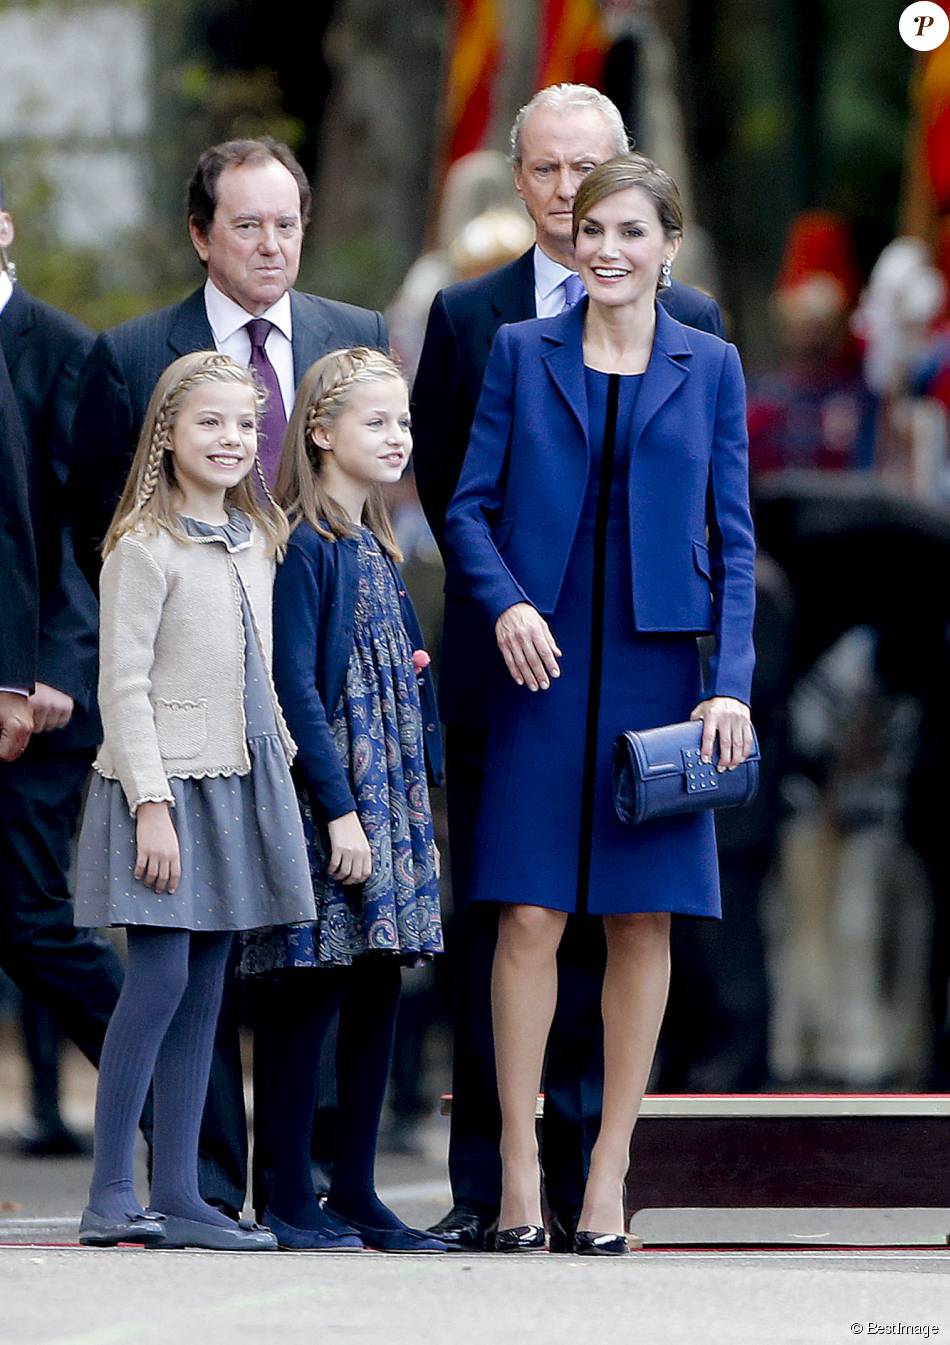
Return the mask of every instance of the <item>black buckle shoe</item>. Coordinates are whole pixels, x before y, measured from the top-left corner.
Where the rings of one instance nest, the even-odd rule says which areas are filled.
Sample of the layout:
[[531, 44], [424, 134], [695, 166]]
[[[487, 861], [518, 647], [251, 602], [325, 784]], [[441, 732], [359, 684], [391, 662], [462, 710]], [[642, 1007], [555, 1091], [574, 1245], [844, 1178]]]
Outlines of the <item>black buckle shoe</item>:
[[474, 1202], [458, 1201], [444, 1217], [429, 1228], [428, 1232], [446, 1244], [450, 1250], [465, 1251], [469, 1252], [490, 1250], [491, 1239], [497, 1217], [490, 1207], [479, 1205]]

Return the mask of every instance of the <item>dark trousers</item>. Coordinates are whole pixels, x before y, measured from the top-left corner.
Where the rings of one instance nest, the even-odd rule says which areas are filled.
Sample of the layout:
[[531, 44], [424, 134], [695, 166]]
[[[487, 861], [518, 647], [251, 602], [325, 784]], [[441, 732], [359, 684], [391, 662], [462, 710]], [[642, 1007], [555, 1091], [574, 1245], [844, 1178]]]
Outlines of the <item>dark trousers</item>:
[[56, 1132], [65, 1126], [60, 1108], [60, 1061], [63, 1035], [58, 1024], [46, 1005], [27, 995], [21, 1001], [20, 1020], [24, 1051], [30, 1071], [32, 1120], [39, 1134]]
[[0, 766], [0, 966], [23, 992], [48, 1008], [61, 1028], [94, 1065], [98, 1063], [105, 1031], [122, 983], [122, 967], [110, 943], [96, 933], [74, 927], [72, 902], [67, 883], [72, 844], [91, 758], [91, 751], [44, 755], [31, 749], [18, 762]]
[[760, 896], [770, 865], [770, 856], [751, 852], [723, 850], [720, 855], [723, 921], [674, 919], [672, 933], [672, 973], [669, 1000], [659, 1043], [656, 1091], [663, 1093], [758, 1092], [769, 1087], [768, 1045], [770, 1005], [764, 942], [760, 921]]
[[[453, 1098], [449, 1154], [449, 1169], [454, 1201], [474, 1201], [497, 1210], [501, 1197], [500, 1119], [491, 1017], [491, 975], [497, 931], [498, 906], [470, 901], [468, 889], [474, 831], [484, 771], [484, 731], [454, 724], [447, 731], [447, 798], [455, 914], [447, 942], [451, 961], [449, 973], [454, 990]], [[591, 1153], [599, 1129], [603, 1082], [603, 1039], [600, 1001], [605, 961], [605, 945], [601, 921], [594, 917], [570, 916], [558, 956], [558, 1001], [548, 1045], [544, 1076], [545, 1110], [541, 1134], [541, 1157], [547, 1201], [556, 1210], [580, 1209]]]
[[[227, 970], [212, 1059], [207, 1096], [199, 1140], [198, 1168], [199, 1190], [205, 1200], [234, 1212], [243, 1209], [249, 1174], [248, 1143], [240, 1037], [242, 1022], [252, 1027], [261, 1020], [268, 1028], [274, 1013], [270, 977], [252, 977], [244, 981], [235, 973], [240, 953], [240, 940], [236, 937]], [[273, 1162], [271, 1137], [267, 1123], [268, 1067], [255, 1036], [252, 1073], [255, 1118], [251, 1192], [253, 1208], [261, 1212], [269, 1206]]]
[[208, 1090], [199, 1139], [198, 1168], [199, 1189], [203, 1198], [210, 1203], [238, 1212], [243, 1208], [247, 1183], [248, 1161], [248, 1142], [240, 1042], [240, 1029], [244, 1011], [244, 988], [236, 975], [236, 966], [240, 951], [240, 940], [235, 938], [227, 967], [210, 1071]]

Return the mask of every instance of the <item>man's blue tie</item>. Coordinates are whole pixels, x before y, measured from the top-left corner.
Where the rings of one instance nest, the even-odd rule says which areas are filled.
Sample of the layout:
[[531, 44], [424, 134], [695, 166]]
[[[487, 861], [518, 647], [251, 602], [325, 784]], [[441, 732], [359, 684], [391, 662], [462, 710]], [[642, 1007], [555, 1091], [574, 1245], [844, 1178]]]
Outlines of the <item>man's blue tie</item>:
[[564, 303], [562, 312], [572, 308], [586, 295], [586, 290], [579, 276], [572, 272], [564, 281], [562, 286], [564, 294]]

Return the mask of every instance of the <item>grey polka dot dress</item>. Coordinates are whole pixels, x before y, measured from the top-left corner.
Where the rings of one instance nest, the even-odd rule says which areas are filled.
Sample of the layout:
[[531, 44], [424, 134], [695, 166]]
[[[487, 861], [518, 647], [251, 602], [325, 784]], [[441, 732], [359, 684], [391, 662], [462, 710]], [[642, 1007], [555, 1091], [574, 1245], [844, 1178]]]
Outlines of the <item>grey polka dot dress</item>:
[[[244, 704], [251, 773], [200, 779], [169, 779], [174, 804], [171, 813], [181, 848], [182, 878], [175, 894], [159, 894], [135, 879], [136, 825], [119, 782], [93, 775], [79, 838], [74, 922], [81, 926], [144, 925], [200, 931], [237, 931], [315, 919], [315, 907], [306, 844], [290, 772], [278, 734], [270, 685], [246, 595], [242, 589], [242, 609], [246, 643]], [[232, 551], [250, 544], [250, 522], [234, 510], [227, 525], [216, 527], [188, 519], [181, 519], [189, 535], [213, 538]]]

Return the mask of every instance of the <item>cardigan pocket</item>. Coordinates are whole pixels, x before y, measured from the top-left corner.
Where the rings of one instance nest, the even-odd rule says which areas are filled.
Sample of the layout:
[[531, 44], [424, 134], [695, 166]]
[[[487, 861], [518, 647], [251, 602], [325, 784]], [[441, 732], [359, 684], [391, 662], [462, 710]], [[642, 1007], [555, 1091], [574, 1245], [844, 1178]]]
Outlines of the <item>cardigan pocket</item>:
[[154, 719], [161, 758], [176, 760], [192, 758], [200, 754], [207, 744], [206, 700], [192, 701], [178, 701], [156, 699], [154, 703]]

